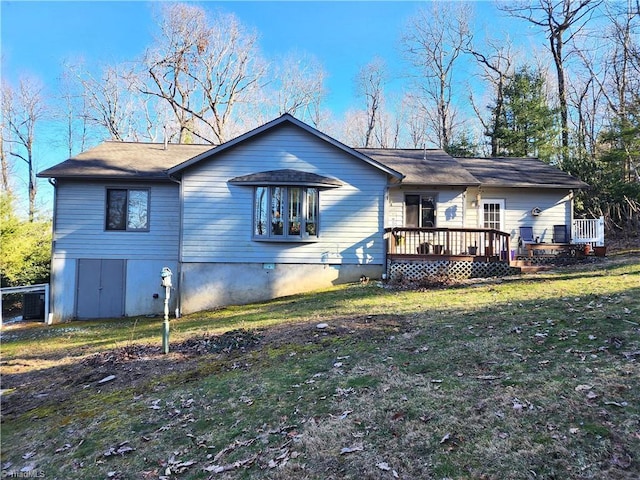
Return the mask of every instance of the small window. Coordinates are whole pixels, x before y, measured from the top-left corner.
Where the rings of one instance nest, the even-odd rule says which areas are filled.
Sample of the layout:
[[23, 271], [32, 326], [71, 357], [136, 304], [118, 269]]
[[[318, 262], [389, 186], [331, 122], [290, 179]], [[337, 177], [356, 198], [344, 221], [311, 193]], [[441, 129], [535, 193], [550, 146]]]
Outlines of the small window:
[[420, 227], [435, 227], [435, 210], [436, 200], [434, 195], [407, 194], [405, 197], [405, 227], [417, 228]]
[[318, 208], [319, 192], [318, 188], [291, 186], [257, 186], [254, 191], [254, 217], [253, 235], [256, 240], [290, 240], [313, 239], [318, 236]]
[[107, 189], [106, 214], [106, 230], [117, 231], [148, 231], [149, 227], [148, 215], [149, 199], [149, 190], [145, 189]]

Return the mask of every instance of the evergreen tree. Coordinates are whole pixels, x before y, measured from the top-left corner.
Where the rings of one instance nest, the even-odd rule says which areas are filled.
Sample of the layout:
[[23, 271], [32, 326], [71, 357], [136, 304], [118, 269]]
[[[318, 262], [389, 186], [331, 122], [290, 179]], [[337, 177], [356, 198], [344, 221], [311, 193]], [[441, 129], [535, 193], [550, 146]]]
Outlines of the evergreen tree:
[[467, 132], [462, 132], [462, 133], [454, 137], [450, 143], [445, 149], [448, 154], [454, 157], [475, 157], [479, 155], [477, 145], [474, 143], [472, 135]]
[[1, 287], [45, 283], [49, 281], [51, 255], [51, 222], [37, 219], [30, 221], [18, 217], [14, 209], [12, 196], [5, 192], [0, 192], [0, 243], [2, 247], [2, 254], [0, 258], [0, 283]]
[[589, 199], [588, 206], [590, 210], [604, 213], [615, 228], [628, 232], [635, 232], [637, 237], [640, 227], [640, 100], [626, 105], [626, 114], [614, 119], [609, 129], [601, 134], [600, 143], [601, 154], [599, 158], [600, 169], [593, 181], [592, 185], [598, 193], [597, 197]]
[[530, 70], [525, 66], [516, 71], [513, 75], [509, 77], [505, 86], [502, 109], [498, 110], [495, 106], [491, 108], [493, 117], [498, 116], [492, 124], [496, 126], [493, 130], [486, 133], [498, 146], [497, 150], [498, 156], [512, 156], [537, 157], [550, 163], [554, 149], [554, 140], [557, 136], [556, 111], [549, 106], [545, 94], [545, 82], [540, 72]]

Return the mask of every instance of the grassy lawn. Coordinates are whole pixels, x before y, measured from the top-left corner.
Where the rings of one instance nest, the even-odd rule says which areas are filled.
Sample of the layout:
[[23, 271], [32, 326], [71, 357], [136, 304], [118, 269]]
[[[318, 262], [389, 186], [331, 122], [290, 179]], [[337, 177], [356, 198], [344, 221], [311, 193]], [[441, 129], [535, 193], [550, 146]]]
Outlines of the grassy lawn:
[[203, 479], [207, 478], [334, 479], [342, 478], [467, 479], [640, 479], [640, 257], [624, 256], [582, 266], [503, 280], [470, 283], [446, 289], [395, 290], [376, 284], [350, 285], [264, 303], [190, 315], [171, 322], [171, 353], [161, 354], [161, 319], [142, 318], [65, 324], [48, 327], [33, 324], [9, 326], [2, 331], [2, 477], [19, 474], [61, 479]]

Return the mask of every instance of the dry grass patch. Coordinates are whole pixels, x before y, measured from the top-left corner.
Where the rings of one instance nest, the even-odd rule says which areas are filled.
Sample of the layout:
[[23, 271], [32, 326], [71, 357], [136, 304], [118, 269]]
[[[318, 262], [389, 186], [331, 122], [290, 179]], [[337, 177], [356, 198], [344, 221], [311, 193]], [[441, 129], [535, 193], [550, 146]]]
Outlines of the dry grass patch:
[[[148, 320], [101, 324], [80, 322], [50, 329], [16, 329], [3, 333], [2, 386], [12, 390], [2, 397], [2, 467], [5, 475], [28, 470], [54, 478], [280, 479], [413, 478], [435, 479], [632, 478], [640, 477], [640, 364], [640, 260], [628, 258], [585, 267], [574, 267], [539, 275], [418, 292], [357, 285], [255, 305], [194, 315], [172, 323], [172, 352], [166, 357], [159, 352], [159, 322]], [[32, 366], [46, 360], [44, 369]], [[320, 320], [329, 327], [316, 328]]]

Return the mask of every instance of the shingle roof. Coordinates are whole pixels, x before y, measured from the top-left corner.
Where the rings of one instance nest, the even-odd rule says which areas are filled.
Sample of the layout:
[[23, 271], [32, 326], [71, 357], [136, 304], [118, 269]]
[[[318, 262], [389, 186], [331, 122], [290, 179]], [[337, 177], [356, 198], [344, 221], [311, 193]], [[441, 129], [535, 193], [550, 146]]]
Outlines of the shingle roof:
[[440, 149], [385, 149], [357, 148], [358, 151], [391, 168], [400, 172], [406, 176], [402, 180], [402, 184], [415, 185], [446, 186], [460, 186], [479, 185], [480, 181], [460, 165], [458, 161]]
[[51, 178], [118, 178], [141, 179], [168, 179], [166, 170], [193, 157], [213, 148], [212, 145], [183, 145], [168, 144], [166, 150], [163, 144], [151, 143], [140, 143], [108, 141], [39, 173], [38, 177]]
[[588, 184], [536, 158], [524, 157], [498, 157], [494, 158], [456, 158], [460, 165], [470, 172], [483, 186], [506, 187], [529, 187], [552, 188], [589, 188]]
[[[568, 174], [535, 158], [453, 158], [440, 149], [384, 149], [364, 148], [352, 149], [343, 145], [290, 116], [282, 116], [258, 129], [220, 146], [204, 145], [168, 144], [166, 150], [163, 144], [154, 143], [106, 142], [39, 173], [38, 177], [51, 178], [87, 178], [143, 180], [169, 180], [167, 172], [177, 172], [220, 151], [232, 147], [235, 143], [286, 123], [297, 125], [389, 174], [393, 180], [404, 185], [451, 186], [535, 187], [544, 188], [588, 188], [587, 184]], [[280, 178], [284, 182], [289, 177], [281, 171], [277, 176], [275, 172], [259, 172], [256, 177], [246, 176], [244, 183]], [[308, 179], [308, 184], [316, 183], [331, 187], [333, 179], [322, 178]], [[296, 178], [299, 182], [301, 172], [296, 172]]]

